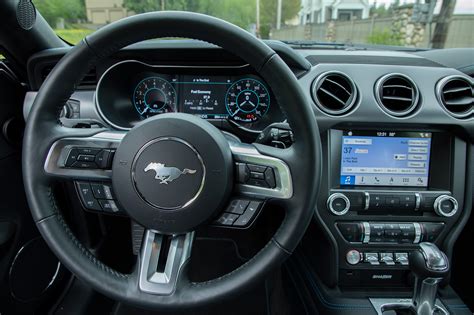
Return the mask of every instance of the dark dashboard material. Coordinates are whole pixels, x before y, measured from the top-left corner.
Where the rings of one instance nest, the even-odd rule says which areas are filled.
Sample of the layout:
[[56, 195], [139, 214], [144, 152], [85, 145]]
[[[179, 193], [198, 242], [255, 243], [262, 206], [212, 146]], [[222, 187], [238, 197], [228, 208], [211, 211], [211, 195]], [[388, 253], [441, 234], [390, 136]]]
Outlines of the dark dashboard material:
[[[273, 47], [291, 67], [313, 107], [322, 138], [323, 179], [315, 212], [315, 221], [325, 236], [315, 250], [318, 257], [327, 257], [327, 261], [313, 263], [321, 283], [331, 298], [368, 297], [361, 289], [376, 297], [381, 287], [406, 292], [412, 284], [407, 257], [421, 241], [434, 242], [452, 259], [453, 245], [471, 214], [474, 193], [472, 182], [474, 129], [473, 74], [474, 61], [472, 49], [454, 52], [464, 61], [449, 66], [450, 50], [412, 54], [403, 52], [292, 49], [280, 43], [272, 42]], [[119, 129], [129, 129], [144, 118], [163, 112], [174, 111], [191, 113], [208, 120], [223, 130], [230, 131], [248, 141], [254, 141], [266, 126], [285, 121], [285, 116], [265, 82], [249, 67], [236, 58], [211, 45], [187, 41], [181, 42], [149, 42], [128, 47], [93, 70], [80, 85], [66, 106], [63, 123], [73, 125], [97, 124]], [[37, 90], [48, 71], [66, 51], [60, 50], [40, 54], [30, 59], [28, 71], [33, 90], [25, 98], [25, 118], [32, 105]], [[371, 136], [371, 144], [381, 142], [376, 149], [363, 142]], [[372, 150], [376, 152], [370, 160], [362, 158]], [[390, 138], [399, 138], [394, 144]]]

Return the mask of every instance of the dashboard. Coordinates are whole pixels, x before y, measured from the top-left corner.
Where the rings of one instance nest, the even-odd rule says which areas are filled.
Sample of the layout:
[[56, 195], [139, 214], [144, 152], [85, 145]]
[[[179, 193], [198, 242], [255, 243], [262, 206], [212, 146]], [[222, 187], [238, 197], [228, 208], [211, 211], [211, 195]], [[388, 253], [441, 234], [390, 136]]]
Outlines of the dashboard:
[[170, 112], [178, 112], [191, 114], [210, 121], [219, 122], [225, 121], [249, 128], [260, 129], [267, 125], [272, 121], [280, 121], [284, 118], [274, 97], [266, 83], [248, 66], [195, 66], [191, 67], [167, 65], [153, 65], [133, 60], [129, 60], [114, 64], [105, 71], [97, 85], [95, 102], [99, 113], [106, 122], [118, 129], [129, 129], [142, 120], [152, 116]]
[[[345, 289], [387, 287], [405, 288], [409, 285], [407, 255], [422, 241], [434, 242], [450, 256], [455, 241], [470, 215], [473, 200], [472, 177], [474, 130], [474, 63], [472, 50], [443, 50], [432, 52], [413, 53], [389, 51], [293, 49], [281, 43], [267, 42], [291, 68], [312, 107], [321, 133], [323, 172], [314, 218], [324, 235], [312, 249], [318, 257], [328, 257], [325, 261], [314, 262], [320, 278], [328, 287]], [[161, 43], [137, 44], [124, 49], [114, 56], [102, 62], [86, 76], [65, 106], [61, 120], [64, 125], [83, 127], [105, 126], [113, 129], [128, 130], [148, 117], [167, 112], [182, 112], [198, 116], [235, 135], [243, 142], [256, 142], [265, 128], [282, 124], [286, 120], [274, 92], [254, 70], [236, 57], [215, 46], [193, 41], [168, 41]], [[67, 50], [55, 50], [34, 55], [29, 63], [28, 70], [32, 90], [27, 93], [24, 104], [25, 120], [38, 90], [48, 73]], [[288, 132], [275, 128], [272, 137]], [[456, 66], [449, 66], [449, 60], [456, 60]]]

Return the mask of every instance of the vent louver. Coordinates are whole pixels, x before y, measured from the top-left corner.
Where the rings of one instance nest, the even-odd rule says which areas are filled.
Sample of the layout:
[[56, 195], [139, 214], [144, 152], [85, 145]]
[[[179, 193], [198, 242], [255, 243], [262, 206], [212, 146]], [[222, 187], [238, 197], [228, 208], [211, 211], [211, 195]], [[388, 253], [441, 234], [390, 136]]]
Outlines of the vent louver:
[[402, 74], [388, 74], [379, 79], [376, 84], [375, 92], [377, 101], [384, 110], [391, 115], [399, 117], [406, 116], [413, 112], [418, 105], [419, 97], [419, 92], [415, 83], [408, 77]]
[[437, 97], [443, 107], [453, 116], [457, 118], [466, 118], [474, 113], [474, 84], [467, 79], [461, 76], [450, 76], [441, 80], [437, 85]]
[[341, 115], [348, 112], [354, 105], [357, 99], [357, 90], [353, 81], [346, 75], [340, 72], [331, 71], [322, 74], [314, 81], [312, 95], [315, 102], [322, 111], [332, 115]]

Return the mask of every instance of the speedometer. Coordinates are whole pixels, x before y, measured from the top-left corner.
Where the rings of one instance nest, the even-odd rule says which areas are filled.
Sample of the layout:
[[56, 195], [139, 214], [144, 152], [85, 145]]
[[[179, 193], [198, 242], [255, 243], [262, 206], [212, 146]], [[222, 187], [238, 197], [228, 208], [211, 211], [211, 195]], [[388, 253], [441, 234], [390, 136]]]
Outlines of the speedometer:
[[133, 100], [134, 105], [138, 113], [141, 117], [146, 118], [157, 114], [176, 111], [176, 92], [171, 83], [164, 79], [159, 77], [148, 77], [139, 82], [134, 91]]
[[231, 118], [235, 121], [247, 123], [254, 122], [256, 121], [265, 115], [269, 109], [270, 105], [270, 96], [267, 89], [263, 83], [255, 79], [250, 78], [246, 78], [237, 81], [231, 85], [226, 94], [226, 108]]

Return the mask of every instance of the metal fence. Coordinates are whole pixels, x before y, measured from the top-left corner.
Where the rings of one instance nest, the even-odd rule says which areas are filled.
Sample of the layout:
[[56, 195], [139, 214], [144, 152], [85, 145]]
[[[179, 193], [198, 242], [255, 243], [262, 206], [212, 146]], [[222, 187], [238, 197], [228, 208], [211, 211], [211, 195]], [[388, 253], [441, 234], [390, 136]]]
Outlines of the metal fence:
[[[392, 17], [384, 18], [345, 21], [334, 21], [335, 24], [334, 37], [330, 39], [336, 42], [368, 43], [369, 36], [375, 32], [391, 31], [392, 27]], [[464, 47], [474, 47], [474, 15], [454, 15], [451, 19], [445, 48]], [[270, 35], [271, 39], [289, 40], [304, 39], [309, 40], [324, 41], [328, 40], [327, 32], [328, 28], [328, 24], [309, 24], [304, 26], [291, 26], [285, 27], [279, 30], [273, 29]], [[423, 40], [420, 47], [428, 47], [429, 43], [430, 26], [426, 24]], [[431, 30], [434, 31], [436, 23], [432, 23]]]

